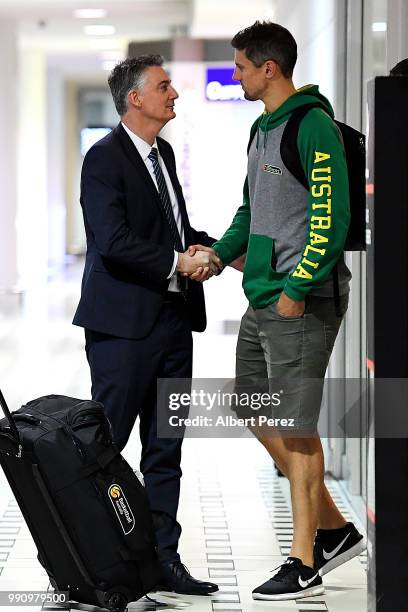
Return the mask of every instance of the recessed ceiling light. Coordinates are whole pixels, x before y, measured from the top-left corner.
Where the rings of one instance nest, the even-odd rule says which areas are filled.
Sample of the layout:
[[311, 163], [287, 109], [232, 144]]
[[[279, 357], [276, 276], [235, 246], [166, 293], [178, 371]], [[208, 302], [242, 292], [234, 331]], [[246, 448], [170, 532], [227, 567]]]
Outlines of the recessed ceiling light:
[[90, 48], [100, 50], [111, 50], [120, 48], [120, 46], [119, 41], [118, 41], [114, 39], [100, 39], [96, 38], [98, 39], [92, 39], [88, 41], [88, 44]]
[[83, 30], [86, 35], [94, 36], [107, 36], [115, 34], [116, 30], [114, 26], [110, 25], [87, 25], [89, 26], [84, 26]]
[[387, 31], [387, 23], [385, 22], [374, 22], [372, 25], [372, 31], [375, 32], [383, 32]]
[[74, 17], [78, 18], [91, 19], [105, 18], [107, 15], [107, 11], [104, 9], [76, 9], [73, 13]]

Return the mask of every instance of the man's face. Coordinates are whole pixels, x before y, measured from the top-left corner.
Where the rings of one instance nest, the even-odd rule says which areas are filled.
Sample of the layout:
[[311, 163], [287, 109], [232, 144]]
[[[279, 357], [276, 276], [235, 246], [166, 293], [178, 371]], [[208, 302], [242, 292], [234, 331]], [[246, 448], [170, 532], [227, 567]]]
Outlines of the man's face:
[[235, 63], [235, 69], [233, 75], [233, 80], [239, 81], [244, 91], [245, 98], [251, 101], [255, 101], [261, 99], [267, 85], [267, 80], [265, 76], [265, 70], [264, 66], [256, 67], [251, 60], [248, 59], [244, 50], [235, 50], [235, 55], [234, 59]]
[[161, 66], [152, 66], [147, 68], [144, 74], [144, 84], [142, 88], [137, 94], [141, 103], [141, 111], [147, 119], [151, 119], [164, 124], [175, 117], [174, 105], [175, 100], [179, 97], [177, 92], [171, 84], [171, 79]]

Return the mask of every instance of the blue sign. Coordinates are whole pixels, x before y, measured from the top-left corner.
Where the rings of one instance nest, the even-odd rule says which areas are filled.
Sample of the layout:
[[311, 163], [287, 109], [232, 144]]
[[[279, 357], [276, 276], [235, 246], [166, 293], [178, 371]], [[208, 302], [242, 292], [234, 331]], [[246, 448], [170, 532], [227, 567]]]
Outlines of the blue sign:
[[206, 89], [206, 99], [210, 101], [239, 101], [245, 99], [243, 90], [239, 82], [232, 79], [234, 67], [229, 67], [227, 68], [207, 68]]

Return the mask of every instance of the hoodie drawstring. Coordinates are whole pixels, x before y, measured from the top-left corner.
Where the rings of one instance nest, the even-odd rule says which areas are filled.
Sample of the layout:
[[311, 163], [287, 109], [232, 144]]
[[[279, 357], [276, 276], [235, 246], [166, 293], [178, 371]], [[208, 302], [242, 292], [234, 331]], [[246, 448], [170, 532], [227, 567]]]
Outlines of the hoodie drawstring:
[[266, 149], [268, 137], [269, 132], [267, 129], [264, 133], [264, 154]]
[[262, 130], [264, 138], [263, 139], [263, 152], [265, 153], [267, 143], [268, 135], [267, 124], [268, 126], [268, 119], [266, 114], [264, 114], [260, 119], [258, 123], [257, 130], [257, 135], [256, 148], [258, 152], [259, 147], [259, 143], [260, 135], [259, 133], [261, 129]]

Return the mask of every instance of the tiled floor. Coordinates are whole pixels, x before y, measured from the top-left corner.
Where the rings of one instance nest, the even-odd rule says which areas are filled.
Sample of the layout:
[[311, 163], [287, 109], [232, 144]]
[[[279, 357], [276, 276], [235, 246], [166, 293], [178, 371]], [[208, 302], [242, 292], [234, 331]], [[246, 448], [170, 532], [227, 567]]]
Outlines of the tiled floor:
[[[211, 579], [219, 584], [221, 590], [212, 597], [193, 597], [162, 593], [150, 595], [158, 604], [147, 601], [132, 604], [129, 609], [146, 610], [165, 609], [169, 611], [188, 607], [198, 612], [233, 611], [250, 612], [263, 609], [279, 610], [283, 612], [293, 610], [315, 612], [322, 610], [333, 612], [361, 612], [366, 610], [366, 573], [360, 559], [355, 559], [324, 577], [326, 592], [324, 596], [291, 602], [256, 602], [251, 599], [251, 589], [267, 579], [271, 570], [279, 565], [288, 553], [292, 527], [288, 498], [287, 480], [277, 477], [271, 464], [255, 440], [186, 440], [183, 461], [184, 471], [179, 519], [183, 527], [180, 549], [183, 561], [195, 577]], [[2, 482], [2, 514], [0, 521], [0, 591], [17, 590], [42, 590], [48, 588], [48, 579], [36, 560], [36, 550], [7, 484]], [[328, 483], [348, 519], [353, 518], [335, 483]]]
[[[277, 477], [269, 458], [257, 440], [249, 439], [186, 439], [184, 443], [182, 491], [179, 517], [183, 530], [180, 547], [182, 559], [195, 577], [210, 578], [220, 584], [220, 591], [212, 597], [193, 597], [160, 593], [153, 596], [155, 602], [144, 600], [129, 606], [133, 610], [174, 610], [189, 609], [199, 612], [248, 612], [266, 610], [316, 612], [323, 609], [332, 612], [362, 612], [367, 609], [365, 558], [355, 559], [324, 577], [326, 592], [324, 596], [292, 602], [254, 602], [251, 597], [251, 590], [269, 577], [269, 572], [283, 561], [288, 552], [292, 527], [287, 480]], [[69, 324], [76, 303], [79, 285], [76, 272], [72, 277], [56, 282], [41, 291], [37, 290], [22, 300], [16, 296], [0, 297], [0, 378], [3, 390], [13, 409], [28, 399], [51, 392], [89, 398], [89, 375], [84, 355], [82, 332]], [[6, 481], [0, 474], [0, 601], [6, 590], [42, 590], [48, 588], [48, 578], [36, 560], [36, 550]], [[233, 376], [235, 336], [217, 335], [210, 329], [209, 333], [196, 337], [195, 350], [195, 372], [197, 376]], [[352, 518], [352, 512], [336, 483], [329, 481], [328, 485], [345, 515]], [[125, 457], [137, 468], [138, 444], [135, 436], [125, 450]], [[23, 607], [19, 610], [36, 610], [40, 607]]]

